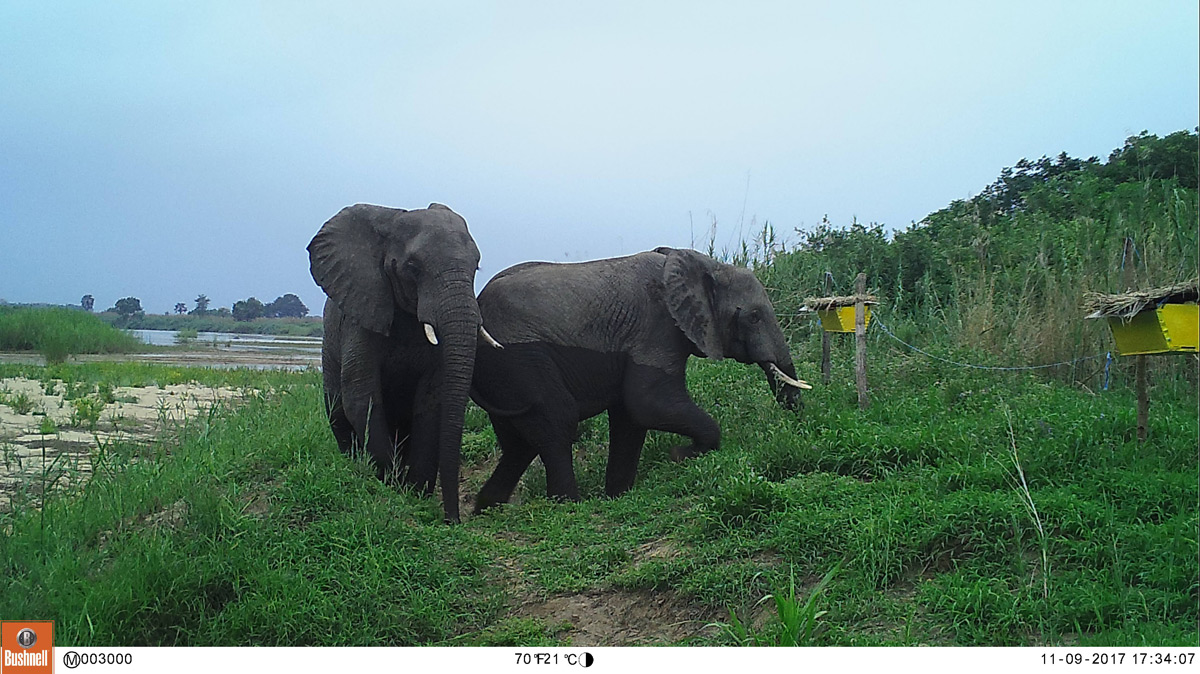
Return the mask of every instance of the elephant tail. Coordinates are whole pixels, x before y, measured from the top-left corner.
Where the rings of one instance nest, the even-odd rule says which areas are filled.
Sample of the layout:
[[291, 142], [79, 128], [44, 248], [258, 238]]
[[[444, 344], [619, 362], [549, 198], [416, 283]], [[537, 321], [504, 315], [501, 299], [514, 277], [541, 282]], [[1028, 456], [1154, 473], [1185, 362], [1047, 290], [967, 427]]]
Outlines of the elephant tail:
[[523, 407], [515, 409], [506, 409], [493, 405], [483, 398], [475, 387], [471, 387], [470, 396], [472, 400], [489, 414], [501, 417], [515, 417], [527, 413], [532, 407], [532, 405], [526, 405]]

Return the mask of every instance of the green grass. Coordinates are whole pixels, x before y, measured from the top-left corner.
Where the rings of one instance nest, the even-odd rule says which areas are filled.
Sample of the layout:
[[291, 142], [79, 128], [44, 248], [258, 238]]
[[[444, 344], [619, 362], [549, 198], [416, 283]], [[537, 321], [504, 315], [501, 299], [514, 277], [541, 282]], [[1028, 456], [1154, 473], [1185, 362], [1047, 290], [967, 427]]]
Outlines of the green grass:
[[0, 403], [8, 406], [17, 414], [23, 415], [28, 414], [33, 411], [35, 404], [28, 394], [24, 392], [13, 393], [5, 390], [0, 390]]
[[24, 377], [41, 381], [46, 394], [60, 393], [68, 400], [98, 392], [102, 396], [111, 396], [113, 388], [124, 387], [165, 386], [193, 382], [209, 386], [228, 386], [238, 388], [269, 386], [274, 387], [295, 380], [285, 373], [244, 369], [214, 369], [115, 361], [86, 363], [62, 363], [43, 367], [35, 365], [15, 363], [0, 363], [0, 378]]
[[716, 623], [736, 644], [743, 646], [779, 646], [790, 647], [815, 645], [817, 633], [821, 626], [818, 620], [828, 612], [818, 608], [823, 593], [839, 569], [836, 565], [808, 591], [808, 596], [802, 605], [797, 593], [794, 571], [790, 573], [788, 588], [763, 598], [762, 603], [773, 600], [776, 620], [770, 627], [758, 632], [731, 611], [729, 623]]
[[89, 313], [62, 308], [0, 307], [0, 351], [35, 351], [41, 353], [49, 363], [63, 362], [69, 355], [85, 353], [127, 353], [141, 348], [140, 342]]
[[[323, 415], [319, 375], [95, 364], [51, 368], [66, 381], [112, 386], [193, 380], [260, 389], [237, 408], [220, 407], [180, 424], [150, 447], [111, 443], [94, 480], [77, 493], [52, 496], [41, 513], [23, 510], [0, 517], [0, 616], [57, 619], [61, 642], [76, 645], [553, 645], [567, 642], [569, 624], [522, 610], [549, 597], [667, 596], [691, 607], [660, 622], [697, 621], [691, 645], [804, 642], [816, 645], [1194, 645], [1197, 640], [1197, 402], [1194, 390], [1155, 396], [1148, 443], [1136, 445], [1133, 397], [1123, 380], [1101, 396], [1022, 374], [972, 372], [880, 349], [871, 361], [872, 406], [856, 411], [849, 349], [835, 350], [834, 383], [809, 392], [802, 415], [776, 407], [756, 367], [693, 360], [688, 374], [692, 394], [723, 426], [722, 449], [679, 465], [668, 458], [676, 436], [651, 432], [633, 490], [618, 499], [602, 499], [608, 423], [601, 417], [582, 424], [575, 466], [585, 501], [560, 505], [544, 499], [544, 473], [536, 461], [517, 492], [521, 502], [446, 527], [437, 500], [385, 486], [336, 450]], [[482, 412], [470, 410], [464, 439], [465, 475], [476, 491], [495, 459], [494, 436]], [[0, 376], [45, 374], [32, 366], [0, 366]], [[820, 382], [811, 359], [801, 362], [801, 377]], [[702, 626], [728, 620], [742, 630]]]

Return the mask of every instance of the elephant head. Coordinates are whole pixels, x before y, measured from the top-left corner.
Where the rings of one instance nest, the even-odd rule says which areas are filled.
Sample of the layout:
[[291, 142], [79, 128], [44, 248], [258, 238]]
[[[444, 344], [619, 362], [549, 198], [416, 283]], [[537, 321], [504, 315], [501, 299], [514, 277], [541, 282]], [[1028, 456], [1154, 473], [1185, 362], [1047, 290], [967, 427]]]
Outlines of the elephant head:
[[457, 519], [457, 489], [463, 419], [473, 372], [477, 339], [482, 327], [474, 290], [474, 278], [481, 257], [463, 218], [442, 204], [431, 204], [427, 209], [410, 211], [360, 204], [343, 209], [323, 226], [308, 246], [313, 277], [346, 317], [363, 330], [389, 337], [417, 334], [415, 324], [421, 324], [425, 338], [437, 347], [440, 365], [437, 461], [447, 519]]
[[765, 290], [751, 270], [719, 262], [693, 250], [660, 248], [656, 251], [667, 255], [663, 270], [664, 300], [674, 321], [696, 348], [697, 354], [716, 360], [728, 357], [742, 363], [760, 365], [778, 401], [789, 408], [799, 405], [799, 389], [812, 387], [797, 379], [789, 348]]

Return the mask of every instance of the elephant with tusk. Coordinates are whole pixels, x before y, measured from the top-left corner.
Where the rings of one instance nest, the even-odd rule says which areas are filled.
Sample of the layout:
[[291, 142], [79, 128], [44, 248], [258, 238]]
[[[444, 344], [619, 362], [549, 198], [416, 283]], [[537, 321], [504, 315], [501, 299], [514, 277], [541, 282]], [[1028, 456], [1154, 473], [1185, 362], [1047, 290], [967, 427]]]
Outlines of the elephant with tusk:
[[540, 456], [546, 469], [548, 496], [578, 501], [579, 493], [572, 465], [571, 447], [578, 422], [607, 410], [609, 418], [610, 442], [605, 491], [615, 497], [632, 487], [647, 429], [663, 430], [690, 437], [691, 444], [671, 451], [677, 461], [718, 448], [720, 437], [719, 425], [690, 399], [684, 376], [688, 357], [727, 358], [761, 367], [778, 401], [791, 409], [800, 403], [800, 390], [812, 387], [797, 378], [788, 346], [763, 286], [750, 270], [727, 265], [695, 251], [661, 248], [631, 256], [580, 263], [524, 263], [501, 272], [480, 292], [479, 305], [484, 321], [505, 349], [478, 347], [472, 397], [490, 416], [502, 453], [499, 464], [476, 498], [476, 512], [508, 500], [517, 482], [535, 456]]
[[381, 479], [392, 475], [429, 493], [440, 478], [445, 520], [459, 521], [458, 487], [462, 429], [478, 345], [499, 346], [483, 328], [473, 286], [480, 255], [463, 218], [439, 203], [414, 211], [361, 204], [345, 208], [324, 224], [308, 246], [312, 277], [328, 295], [324, 311], [323, 376], [327, 416], [340, 450], [349, 454], [365, 448]]

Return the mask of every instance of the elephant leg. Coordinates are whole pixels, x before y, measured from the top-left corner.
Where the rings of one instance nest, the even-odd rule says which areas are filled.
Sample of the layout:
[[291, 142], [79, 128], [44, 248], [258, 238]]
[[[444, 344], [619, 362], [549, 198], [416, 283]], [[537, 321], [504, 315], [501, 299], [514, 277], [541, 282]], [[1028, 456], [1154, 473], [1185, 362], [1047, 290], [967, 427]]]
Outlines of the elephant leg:
[[515, 418], [513, 422], [520, 433], [541, 459], [546, 470], [547, 496], [552, 499], [562, 501], [580, 501], [580, 496], [573, 466], [572, 445], [578, 426], [578, 405], [564, 388], [555, 397], [556, 403], [551, 413], [541, 410]]
[[324, 399], [327, 418], [339, 449], [343, 454], [350, 455], [357, 449], [356, 445], [358, 441], [354, 427], [348, 418], [343, 402], [340, 377], [341, 369], [341, 364], [331, 352], [333, 346], [326, 346], [322, 353]]
[[536, 449], [523, 439], [511, 420], [492, 416], [491, 421], [501, 448], [501, 457], [498, 465], [477, 496], [475, 506], [475, 514], [496, 505], [508, 502], [516, 485], [536, 455]]
[[353, 426], [347, 417], [340, 394], [326, 395], [326, 407], [327, 417], [336, 442], [341, 452], [350, 456], [355, 448], [356, 439]]
[[343, 368], [342, 404], [346, 417], [358, 441], [355, 445], [362, 444], [375, 465], [377, 476], [381, 479], [386, 479], [392, 470], [395, 457], [395, 439], [387, 420], [387, 412], [377, 372], [367, 369]]
[[606, 471], [605, 493], [610, 497], [615, 497], [627, 491], [633, 485], [647, 429], [634, 422], [630, 414], [621, 404], [609, 408], [610, 449]]
[[[363, 438], [367, 453], [375, 465], [377, 476], [382, 480], [387, 479], [394, 467], [396, 451], [395, 439], [388, 425], [381, 405], [375, 405], [373, 399], [368, 399], [368, 402], [348, 415], [358, 435]], [[362, 433], [357, 432], [358, 427], [363, 429]]]
[[673, 448], [670, 455], [677, 461], [703, 454], [718, 448], [720, 441], [720, 428], [715, 420], [694, 403], [687, 391], [683, 372], [673, 374], [648, 366], [632, 365], [627, 373], [624, 387], [625, 407], [629, 410], [634, 422], [646, 428], [671, 432], [691, 438], [691, 445]]
[[412, 416], [412, 425], [406, 452], [407, 472], [404, 481], [415, 486], [427, 495], [433, 492], [439, 464], [438, 439], [439, 422], [441, 407], [436, 391], [435, 376], [428, 374], [422, 377], [417, 387]]
[[[576, 426], [576, 417], [571, 416], [567, 422], [558, 417], [551, 418], [543, 414], [535, 413], [509, 420], [514, 431], [513, 436], [506, 447], [502, 442], [504, 452], [493, 478], [500, 476], [494, 491], [486, 486], [481, 492], [481, 498], [491, 499], [493, 494], [502, 494], [506, 499], [534, 456], [540, 456], [546, 470], [547, 496], [552, 499], [562, 501], [579, 501], [580, 497], [572, 462], [571, 443], [572, 434]], [[515, 445], [516, 451], [511, 453], [511, 462], [506, 462], [510, 455], [509, 447]], [[501, 432], [498, 428], [497, 435], [500, 439]]]
[[559, 501], [580, 501], [580, 496], [573, 468], [572, 441], [577, 424], [573, 401], [566, 417], [559, 416], [556, 409], [555, 417], [535, 413], [514, 419], [514, 424], [524, 440], [541, 459], [546, 471], [547, 497]]
[[569, 436], [559, 440], [554, 440], [543, 445], [544, 449], [538, 451], [546, 470], [547, 488], [547, 497], [553, 500], [579, 502], [580, 495], [576, 478], [573, 467], [572, 447]]

